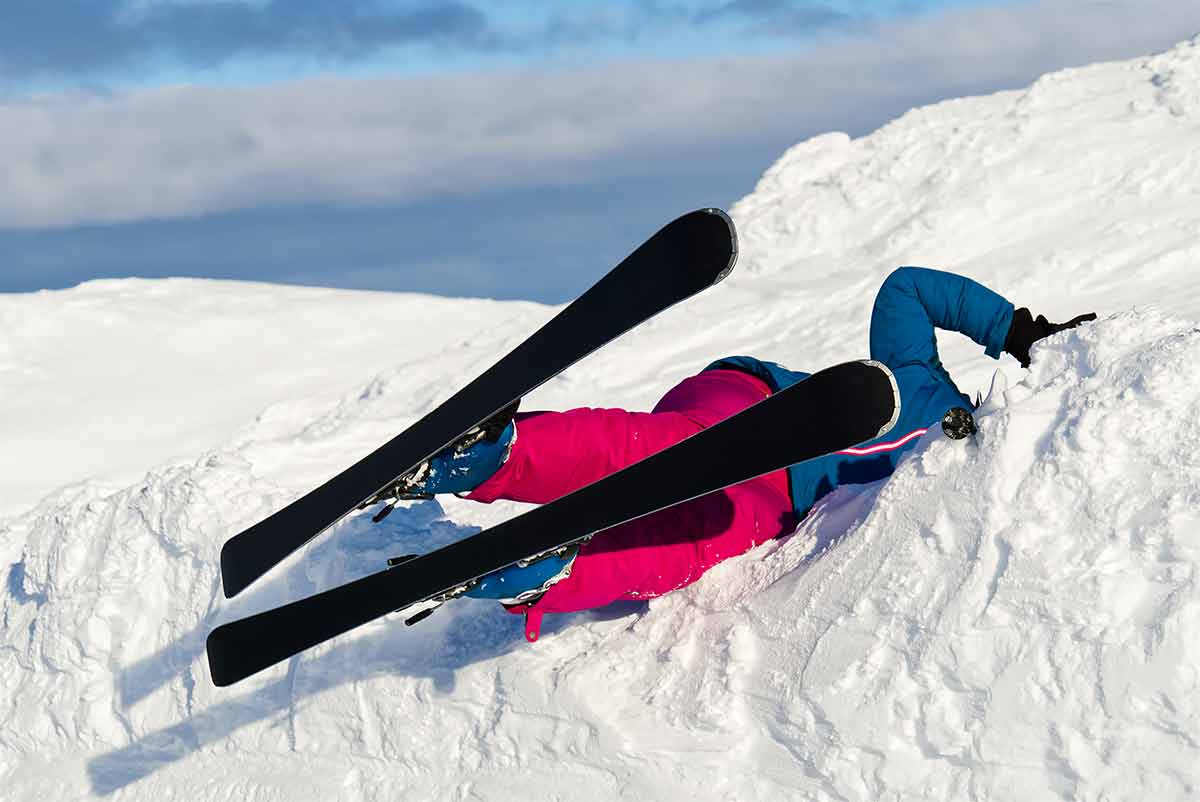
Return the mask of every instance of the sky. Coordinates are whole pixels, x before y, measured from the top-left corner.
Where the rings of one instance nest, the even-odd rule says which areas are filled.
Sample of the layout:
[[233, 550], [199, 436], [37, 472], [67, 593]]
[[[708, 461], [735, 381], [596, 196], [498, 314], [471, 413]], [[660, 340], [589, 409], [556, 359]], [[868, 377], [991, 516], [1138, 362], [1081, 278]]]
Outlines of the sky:
[[752, 190], [763, 171], [791, 145], [827, 130], [863, 135], [918, 104], [1024, 86], [1048, 70], [1157, 52], [1200, 31], [1200, 4], [1165, 0], [903, 0], [622, 0], [618, 2], [397, 2], [393, 0], [7, 0], [0, 19], [0, 292], [25, 292], [111, 277], [177, 275], [560, 302], [581, 291], [667, 220], [696, 207], [728, 206]]

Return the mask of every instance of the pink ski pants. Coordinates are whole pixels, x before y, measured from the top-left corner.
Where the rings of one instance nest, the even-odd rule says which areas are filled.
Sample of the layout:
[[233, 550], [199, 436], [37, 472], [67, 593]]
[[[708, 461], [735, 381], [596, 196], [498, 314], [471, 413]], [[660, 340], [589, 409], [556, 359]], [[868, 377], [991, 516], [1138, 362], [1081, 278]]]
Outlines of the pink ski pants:
[[[599, 533], [581, 548], [570, 576], [550, 588], [538, 602], [510, 609], [526, 613], [526, 636], [536, 641], [543, 613], [574, 611], [602, 606], [614, 601], [655, 597], [690, 584], [712, 566], [794, 528], [795, 523], [785, 471], [775, 472]], [[759, 378], [736, 370], [713, 370], [688, 378], [670, 390], [649, 413], [584, 408], [561, 412], [534, 412], [517, 415], [517, 437], [509, 459], [496, 474], [470, 494], [470, 498], [485, 502], [501, 499], [546, 503], [663, 449], [767, 397], [771, 389]]]

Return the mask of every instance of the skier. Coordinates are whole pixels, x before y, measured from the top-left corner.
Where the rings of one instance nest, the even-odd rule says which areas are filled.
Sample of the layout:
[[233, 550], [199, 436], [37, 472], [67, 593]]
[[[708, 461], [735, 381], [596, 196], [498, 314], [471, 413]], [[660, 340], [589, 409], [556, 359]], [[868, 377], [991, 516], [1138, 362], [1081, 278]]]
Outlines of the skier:
[[[970, 399], [959, 391], [937, 357], [935, 327], [966, 334], [995, 359], [1004, 350], [1029, 367], [1031, 346], [1038, 340], [1097, 317], [1092, 312], [1055, 325], [963, 276], [924, 268], [902, 267], [889, 274], [876, 297], [870, 323], [870, 355], [893, 371], [901, 398], [900, 416], [891, 431], [874, 441], [754, 479], [604, 531], [582, 545], [523, 566], [515, 565], [484, 577], [467, 595], [500, 600], [510, 612], [526, 614], [526, 638], [536, 641], [544, 613], [592, 609], [620, 599], [648, 599], [688, 585], [717, 563], [794, 529], [819, 499], [840, 485], [869, 483], [891, 475], [901, 455], [952, 408], [974, 409]], [[445, 449], [414, 472], [407, 489], [417, 493], [453, 493], [485, 503], [502, 499], [545, 504], [663, 449], [807, 377], [770, 362], [743, 356], [721, 359], [669, 390], [650, 413], [584, 408], [561, 412], [502, 413], [482, 438]]]

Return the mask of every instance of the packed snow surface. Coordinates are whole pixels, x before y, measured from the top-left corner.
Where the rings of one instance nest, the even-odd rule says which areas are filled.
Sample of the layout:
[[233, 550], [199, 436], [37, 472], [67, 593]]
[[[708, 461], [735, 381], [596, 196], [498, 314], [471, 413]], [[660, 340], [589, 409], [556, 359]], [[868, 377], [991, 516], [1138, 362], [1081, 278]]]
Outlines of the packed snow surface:
[[[1195, 39], [1159, 56], [1050, 74], [1025, 90], [922, 107], [861, 140], [830, 133], [791, 148], [733, 212], [742, 235], [742, 264], [727, 282], [623, 338], [533, 394], [526, 408], [616, 405], [645, 409], [674, 382], [723, 354], [748, 353], [806, 370], [865, 355], [869, 304], [886, 273], [903, 263], [961, 271], [1055, 321], [1096, 310], [1100, 320], [1039, 344], [1028, 372], [1006, 356], [972, 442], [927, 435], [888, 481], [836, 491], [791, 536], [721, 565], [693, 586], [649, 603], [549, 619], [541, 642], [525, 644], [519, 620], [490, 603], [462, 600], [411, 629], [391, 615], [225, 690], [211, 685], [202, 646], [213, 625], [379, 570], [388, 556], [440, 546], [515, 513], [516, 504], [476, 505], [453, 498], [407, 505], [378, 526], [352, 516], [232, 602], [221, 595], [217, 559], [223, 541], [361, 456], [434, 406], [554, 313], [544, 306], [187, 281], [101, 281], [66, 291], [0, 298], [0, 563], [7, 570], [0, 649], [0, 797], [6, 800], [606, 800], [1195, 799], [1200, 796], [1200, 54]], [[964, 391], [988, 393], [996, 364], [962, 336], [940, 336], [943, 361]]]

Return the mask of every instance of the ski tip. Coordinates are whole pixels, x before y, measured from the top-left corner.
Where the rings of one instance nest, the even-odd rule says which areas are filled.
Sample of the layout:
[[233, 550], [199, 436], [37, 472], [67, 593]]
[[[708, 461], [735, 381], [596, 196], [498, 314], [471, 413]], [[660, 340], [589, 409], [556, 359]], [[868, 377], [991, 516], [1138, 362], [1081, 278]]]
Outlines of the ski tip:
[[717, 276], [714, 283], [718, 283], [728, 276], [733, 270], [736, 264], [739, 250], [738, 245], [738, 237], [736, 227], [731, 217], [724, 210], [714, 207], [703, 209], [705, 213], [717, 216], [726, 226], [729, 238], [729, 255], [727, 265]]
[[884, 364], [875, 360], [866, 359], [861, 362], [878, 370], [885, 376], [890, 385], [893, 399], [893, 412], [890, 418], [880, 429], [876, 437], [882, 436], [891, 430], [898, 421], [901, 410], [901, 395], [895, 377], [891, 370]]
[[680, 217], [667, 227], [679, 232], [676, 242], [684, 250], [684, 262], [690, 271], [707, 286], [718, 283], [731, 273], [736, 263], [738, 254], [738, 241], [735, 224], [727, 213], [719, 208], [709, 207], [696, 210]]
[[736, 231], [734, 223], [728, 213], [717, 207], [706, 207], [695, 211], [696, 212], [715, 216], [721, 219], [727, 227], [731, 235], [736, 236]]
[[847, 410], [859, 444], [886, 435], [898, 423], [901, 412], [901, 401], [897, 383], [890, 369], [882, 363], [867, 359], [859, 359], [838, 364], [821, 370], [794, 386], [799, 387], [817, 381], [811, 389], [824, 399], [841, 399], [838, 415]]

